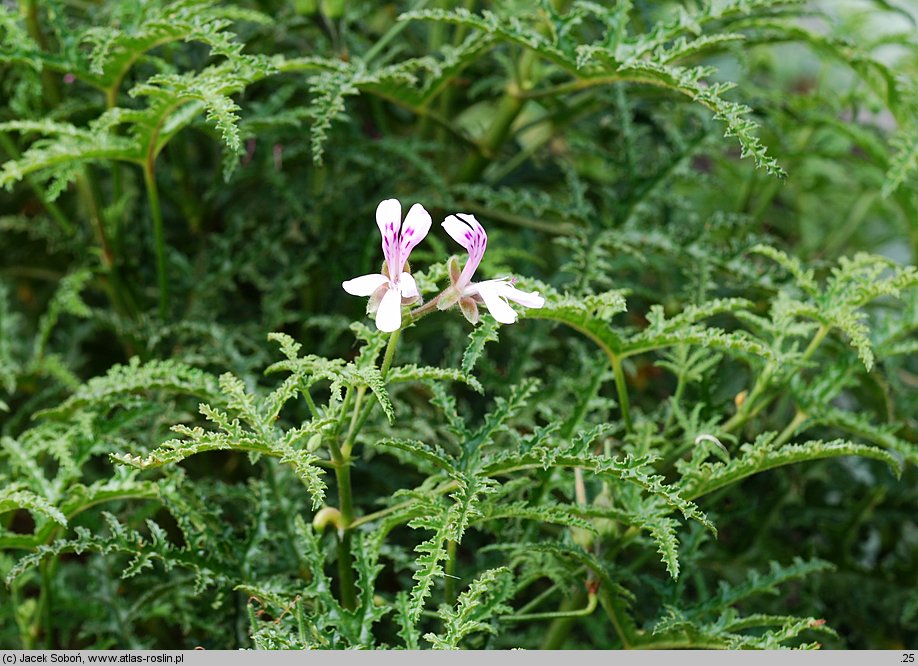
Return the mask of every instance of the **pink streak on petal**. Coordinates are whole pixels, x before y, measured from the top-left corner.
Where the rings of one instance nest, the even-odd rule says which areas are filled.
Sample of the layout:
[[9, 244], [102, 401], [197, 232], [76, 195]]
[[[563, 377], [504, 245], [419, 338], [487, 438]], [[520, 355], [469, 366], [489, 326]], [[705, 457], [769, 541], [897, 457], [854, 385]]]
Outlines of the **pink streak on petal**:
[[450, 216], [441, 224], [451, 237], [468, 251], [469, 257], [460, 275], [457, 285], [460, 289], [469, 284], [483, 257], [487, 246], [487, 234], [482, 226], [472, 214], [459, 213]]
[[376, 222], [382, 236], [382, 248], [388, 269], [390, 279], [395, 282], [403, 264], [399, 251], [399, 230], [401, 226], [401, 205], [397, 199], [387, 199], [379, 203], [376, 212]]
[[399, 263], [396, 275], [402, 273], [405, 264], [411, 252], [426, 236], [431, 226], [431, 216], [421, 204], [415, 203], [408, 212], [403, 223], [399, 237]]

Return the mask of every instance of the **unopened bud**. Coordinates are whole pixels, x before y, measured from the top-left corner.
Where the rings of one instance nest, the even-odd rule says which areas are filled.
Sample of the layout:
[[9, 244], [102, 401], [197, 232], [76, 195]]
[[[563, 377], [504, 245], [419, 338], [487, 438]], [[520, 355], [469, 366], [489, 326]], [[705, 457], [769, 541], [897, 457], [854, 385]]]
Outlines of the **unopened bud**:
[[317, 450], [321, 445], [323, 440], [321, 434], [315, 433], [317, 434], [312, 435], [308, 441], [306, 447], [306, 451], [311, 453]]
[[319, 510], [315, 515], [312, 522], [313, 528], [321, 533], [325, 528], [330, 525], [337, 529], [341, 529], [341, 513], [337, 508], [326, 506]]
[[739, 408], [743, 405], [748, 395], [748, 390], [743, 390], [736, 395], [734, 399], [735, 407]]

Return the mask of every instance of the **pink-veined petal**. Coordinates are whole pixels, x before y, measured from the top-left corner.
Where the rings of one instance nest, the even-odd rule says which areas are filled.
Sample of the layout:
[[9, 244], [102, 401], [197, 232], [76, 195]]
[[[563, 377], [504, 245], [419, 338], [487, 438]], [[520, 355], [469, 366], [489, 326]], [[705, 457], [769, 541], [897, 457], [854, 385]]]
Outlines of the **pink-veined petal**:
[[459, 213], [447, 217], [442, 224], [443, 227], [451, 237], [468, 251], [469, 257], [456, 283], [460, 290], [469, 283], [483, 257], [487, 246], [487, 234], [482, 226], [472, 214]]
[[343, 282], [342, 286], [347, 293], [356, 296], [370, 296], [378, 288], [389, 281], [388, 276], [378, 274], [369, 274], [357, 277]]
[[513, 324], [517, 319], [517, 314], [507, 302], [499, 295], [500, 287], [497, 281], [486, 281], [476, 285], [476, 291], [482, 298], [490, 314], [499, 322], [505, 324]]
[[383, 297], [377, 310], [375, 322], [378, 329], [385, 332], [392, 332], [399, 329], [401, 325], [401, 296], [398, 289], [389, 289]]
[[417, 286], [416, 282], [412, 275], [406, 272], [402, 272], [399, 277], [399, 286], [402, 297], [407, 298], [417, 297], [420, 295]]
[[399, 261], [398, 272], [402, 271], [412, 249], [425, 238], [432, 224], [431, 216], [421, 204], [415, 203], [408, 212], [402, 224], [399, 236]]
[[540, 308], [544, 306], [545, 300], [537, 291], [531, 292], [525, 292], [516, 288], [512, 284], [504, 282], [498, 289], [499, 294], [505, 298], [509, 299], [529, 308]]
[[381, 201], [376, 210], [376, 221], [382, 236], [382, 248], [390, 277], [394, 280], [401, 270], [403, 262], [400, 257], [399, 248], [399, 233], [401, 225], [401, 206], [399, 201], [393, 198]]
[[469, 225], [461, 220], [455, 215], [450, 215], [440, 224], [451, 238], [468, 251], [470, 251], [471, 243], [471, 230]]

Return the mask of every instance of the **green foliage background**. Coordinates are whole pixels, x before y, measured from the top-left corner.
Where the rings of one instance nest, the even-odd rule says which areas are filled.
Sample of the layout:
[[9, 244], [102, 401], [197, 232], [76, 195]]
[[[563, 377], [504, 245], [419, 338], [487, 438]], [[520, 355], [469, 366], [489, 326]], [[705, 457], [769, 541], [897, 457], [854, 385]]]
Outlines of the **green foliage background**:
[[[918, 11], [911, 1], [472, 1], [456, 2], [23, 0], [0, 3], [0, 230], [0, 647], [415, 648], [914, 647], [918, 636], [918, 271]], [[375, 269], [380, 260], [373, 210], [392, 196], [428, 207], [436, 225], [411, 260], [426, 299], [444, 287], [450, 244], [436, 223], [454, 211], [474, 212], [491, 235], [482, 275], [516, 274], [547, 297], [546, 306], [503, 328], [486, 316], [474, 331], [455, 311], [433, 313], [392, 339], [369, 328], [361, 302], [342, 292], [340, 281]]]

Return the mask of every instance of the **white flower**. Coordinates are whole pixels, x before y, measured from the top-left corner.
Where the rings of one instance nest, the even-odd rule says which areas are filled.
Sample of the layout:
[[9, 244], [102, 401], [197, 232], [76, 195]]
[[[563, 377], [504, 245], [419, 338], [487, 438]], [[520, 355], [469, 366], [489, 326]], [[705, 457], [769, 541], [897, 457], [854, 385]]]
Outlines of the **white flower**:
[[431, 217], [421, 204], [413, 204], [402, 223], [401, 203], [395, 199], [386, 199], [379, 204], [376, 211], [376, 222], [382, 236], [382, 245], [385, 261], [382, 273], [363, 275], [342, 283], [342, 287], [350, 294], [357, 296], [369, 296], [368, 313], [375, 313], [375, 323], [380, 331], [392, 332], [401, 328], [401, 308], [404, 301], [409, 304], [420, 297], [414, 278], [404, 269], [411, 251], [427, 234], [431, 225]]
[[540, 308], [544, 306], [544, 298], [537, 292], [524, 292], [513, 286], [515, 279], [510, 277], [474, 282], [470, 281], [483, 258], [487, 245], [487, 234], [482, 226], [472, 214], [455, 214], [446, 218], [442, 224], [447, 233], [468, 251], [469, 255], [467, 262], [460, 272], [454, 260], [450, 262], [450, 275], [452, 282], [451, 293], [440, 301], [439, 307], [445, 309], [458, 301], [460, 308], [467, 319], [473, 323], [478, 322], [478, 304], [483, 303], [494, 318], [500, 323], [511, 324], [517, 320], [518, 315], [509, 304], [510, 300], [529, 308]]

